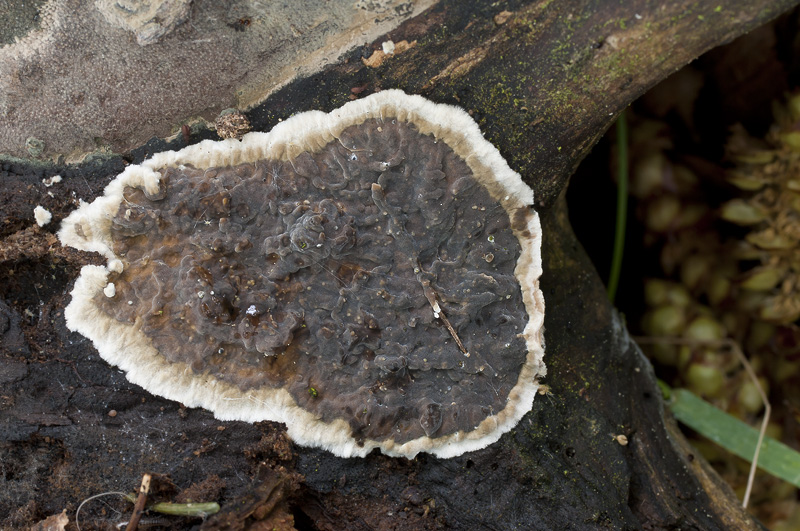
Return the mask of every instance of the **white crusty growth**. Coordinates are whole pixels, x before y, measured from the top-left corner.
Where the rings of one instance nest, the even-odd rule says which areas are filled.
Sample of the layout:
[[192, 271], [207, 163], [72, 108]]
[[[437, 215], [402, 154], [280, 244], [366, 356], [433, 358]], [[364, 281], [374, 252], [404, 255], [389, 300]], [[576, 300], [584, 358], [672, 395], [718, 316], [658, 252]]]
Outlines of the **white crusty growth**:
[[38, 226], [42, 227], [48, 224], [52, 219], [52, 214], [42, 206], [38, 205], [34, 209], [34, 217], [36, 222]]
[[[190, 407], [204, 407], [221, 420], [274, 421], [286, 423], [289, 436], [300, 444], [324, 448], [340, 456], [364, 456], [377, 446], [386, 455], [412, 457], [421, 451], [447, 458], [485, 447], [513, 428], [530, 409], [546, 367], [543, 362], [543, 337], [544, 299], [538, 285], [541, 274], [541, 226], [533, 207], [533, 193], [517, 173], [511, 169], [495, 147], [485, 140], [477, 124], [465, 111], [453, 106], [440, 104], [396, 90], [387, 90], [345, 105], [328, 114], [316, 110], [295, 115], [267, 133], [249, 133], [240, 140], [205, 141], [181, 150], [159, 153], [141, 164], [130, 166], [107, 186], [103, 195], [90, 204], [84, 204], [65, 219], [58, 236], [65, 245], [102, 254], [109, 260], [106, 267], [85, 266], [76, 281], [65, 315], [68, 327], [90, 338], [104, 359], [125, 370], [129, 380], [160, 396], [179, 401]], [[110, 271], [121, 272], [125, 262], [112, 251], [111, 222], [119, 209], [125, 187], [137, 187], [157, 195], [162, 169], [189, 164], [199, 169], [230, 166], [266, 159], [287, 161], [304, 151], [315, 152], [337, 139], [344, 129], [371, 119], [395, 120], [413, 123], [422, 134], [429, 134], [446, 144], [466, 162], [476, 178], [516, 221], [512, 226], [522, 248], [514, 273], [520, 285], [529, 320], [522, 334], [527, 344], [528, 355], [504, 409], [486, 417], [474, 430], [435, 437], [422, 437], [400, 444], [390, 440], [354, 440], [350, 426], [342, 419], [326, 423], [299, 406], [285, 389], [258, 388], [247, 392], [210, 374], [196, 374], [185, 363], [171, 363], [158, 353], [138, 327], [116, 321], [100, 310], [93, 300], [97, 294], [119, 298], [108, 277]]]

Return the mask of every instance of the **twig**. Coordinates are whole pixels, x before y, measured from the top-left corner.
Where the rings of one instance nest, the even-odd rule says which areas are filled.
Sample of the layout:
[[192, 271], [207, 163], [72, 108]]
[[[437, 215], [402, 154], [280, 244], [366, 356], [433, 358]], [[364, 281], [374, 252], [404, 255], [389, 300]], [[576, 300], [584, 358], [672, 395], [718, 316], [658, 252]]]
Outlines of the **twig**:
[[747, 485], [743, 500], [743, 507], [747, 508], [753, 485], [759, 456], [768, 423], [771, 413], [771, 406], [765, 393], [752, 367], [737, 343], [729, 339], [731, 348], [743, 365], [746, 371], [755, 385], [759, 393], [765, 408], [756, 448], [754, 454], [749, 473]]
[[430, 282], [426, 281], [420, 281], [422, 285], [424, 294], [433, 309], [434, 317], [442, 319], [442, 320], [464, 356], [469, 357], [470, 355], [464, 346], [453, 327], [440, 307], [436, 298], [436, 291], [430, 286]]
[[132, 515], [126, 528], [127, 531], [136, 531], [141, 517], [144, 511], [145, 505], [150, 488], [151, 474], [147, 473], [143, 475], [141, 484]]
[[729, 338], [718, 340], [701, 340], [685, 338], [665, 337], [634, 337], [633, 339], [639, 343], [650, 344], [661, 343], [681, 345], [691, 345], [715, 347], [727, 347], [734, 353], [742, 364], [745, 370], [757, 388], [765, 408], [757, 442], [750, 468], [746, 489], [742, 502], [743, 508], [747, 508], [752, 490], [760, 452], [771, 413], [771, 406], [765, 393], [753, 369], [737, 342]]
[[465, 357], [469, 357], [470, 353], [466, 349], [462, 343], [455, 330], [443, 312], [440, 311], [440, 316], [451, 335], [464, 355]]
[[[442, 311], [438, 303], [435, 290], [431, 286], [429, 280], [421, 278], [422, 266], [419, 262], [418, 257], [412, 256], [408, 256], [414, 266], [414, 268], [417, 278], [423, 289], [423, 293], [433, 309], [434, 318], [441, 318], [459, 348], [466, 358], [470, 355], [458, 336], [454, 328]], [[373, 183], [371, 188], [372, 198], [375, 204], [389, 216], [397, 227], [399, 232], [403, 234], [408, 245], [409, 249], [413, 249], [412, 239], [405, 231], [404, 226], [396, 216], [387, 203], [385, 193], [381, 185], [377, 183]], [[399, 234], [393, 236], [398, 239]]]

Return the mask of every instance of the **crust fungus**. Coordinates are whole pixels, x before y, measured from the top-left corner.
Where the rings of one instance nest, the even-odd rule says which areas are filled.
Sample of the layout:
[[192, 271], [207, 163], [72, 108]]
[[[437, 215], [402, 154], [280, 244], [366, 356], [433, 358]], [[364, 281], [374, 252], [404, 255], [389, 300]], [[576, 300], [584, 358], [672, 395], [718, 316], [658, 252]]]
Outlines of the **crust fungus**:
[[106, 255], [108, 266], [84, 266], [65, 313], [68, 327], [90, 338], [104, 359], [124, 370], [129, 380], [160, 396], [211, 410], [219, 420], [282, 421], [298, 444], [324, 448], [340, 456], [364, 456], [374, 447], [391, 456], [413, 457], [420, 451], [447, 458], [485, 447], [514, 427], [531, 406], [545, 368], [542, 360], [544, 300], [539, 287], [541, 230], [531, 190], [485, 139], [468, 113], [392, 89], [349, 103], [329, 114], [314, 110], [293, 116], [267, 133], [249, 133], [241, 140], [205, 141], [176, 152], [164, 152], [126, 170], [108, 185], [103, 196], [77, 209], [65, 220], [59, 235], [63, 244]]

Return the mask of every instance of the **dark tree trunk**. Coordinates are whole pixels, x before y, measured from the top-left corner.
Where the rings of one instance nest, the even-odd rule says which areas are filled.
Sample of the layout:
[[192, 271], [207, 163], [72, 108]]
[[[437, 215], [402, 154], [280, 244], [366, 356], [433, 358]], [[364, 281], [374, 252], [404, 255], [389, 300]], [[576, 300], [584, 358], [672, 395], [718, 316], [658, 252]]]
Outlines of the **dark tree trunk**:
[[[733, 0], [728, 2], [560, 1], [459, 2], [442, 0], [366, 48], [349, 54], [321, 72], [291, 82], [248, 113], [255, 130], [266, 130], [295, 112], [312, 109], [330, 110], [358, 95], [395, 87], [467, 109], [509, 162], [535, 190], [544, 233], [542, 288], [546, 298], [546, 359], [550, 394], [536, 398], [533, 409], [512, 432], [486, 449], [445, 460], [422, 454], [412, 461], [373, 454], [363, 459], [339, 459], [324, 451], [294, 446], [284, 438], [281, 424], [217, 422], [211, 414], [149, 395], [100, 358], [88, 340], [65, 329], [63, 313], [70, 287], [81, 265], [100, 262], [99, 257], [62, 249], [53, 235], [56, 225], [26, 229], [34, 206], [42, 200], [41, 178], [58, 173], [66, 178], [49, 204], [58, 221], [75, 206], [75, 196], [90, 202], [126, 163], [120, 156], [75, 167], [45, 167], [29, 161], [3, 161], [0, 211], [6, 226], [0, 248], [2, 279], [0, 382], [0, 526], [28, 522], [67, 509], [72, 522], [80, 500], [107, 491], [133, 491], [144, 472], [167, 474], [179, 488], [193, 488], [222, 501], [223, 513], [205, 522], [208, 528], [290, 528], [315, 529], [608, 529], [671, 528], [712, 530], [758, 528], [729, 490], [690, 449], [667, 414], [650, 366], [607, 301], [602, 283], [569, 227], [563, 191], [569, 175], [623, 109], [651, 86], [706, 51], [768, 21], [797, 4], [795, 0]], [[182, 147], [181, 136], [169, 142], [155, 141], [131, 152], [128, 160], [139, 161], [151, 152]], [[372, 54], [387, 39], [414, 45], [380, 61]], [[98, 523], [99, 506], [87, 506], [87, 521]], [[129, 511], [131, 507], [109, 497], [112, 506]], [[617, 436], [625, 435], [630, 443], [621, 446]]]

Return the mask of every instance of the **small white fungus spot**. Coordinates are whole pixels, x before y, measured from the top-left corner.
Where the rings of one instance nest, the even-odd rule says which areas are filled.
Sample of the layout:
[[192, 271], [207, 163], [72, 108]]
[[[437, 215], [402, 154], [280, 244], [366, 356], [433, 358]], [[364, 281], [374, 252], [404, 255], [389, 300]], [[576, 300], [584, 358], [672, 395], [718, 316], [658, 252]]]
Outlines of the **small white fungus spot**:
[[246, 313], [247, 315], [256, 316], [258, 312], [256, 307], [255, 305], [251, 305], [247, 308]]
[[49, 178], [45, 179], [42, 180], [42, 184], [43, 183], [45, 187], [49, 187], [53, 185], [62, 181], [62, 177], [60, 175], [56, 175]]
[[109, 271], [117, 273], [122, 273], [124, 268], [124, 266], [121, 260], [117, 259], [113, 259], [109, 261], [108, 267]]
[[385, 54], [389, 55], [394, 54], [395, 50], [395, 44], [392, 40], [387, 40], [382, 43], [382, 50]]
[[50, 222], [52, 218], [52, 214], [42, 206], [39, 205], [34, 208], [34, 215], [36, 222], [38, 226], [42, 227], [46, 225]]
[[114, 297], [116, 293], [115, 284], [113, 283], [109, 283], [104, 287], [103, 292], [106, 297], [110, 298]]

